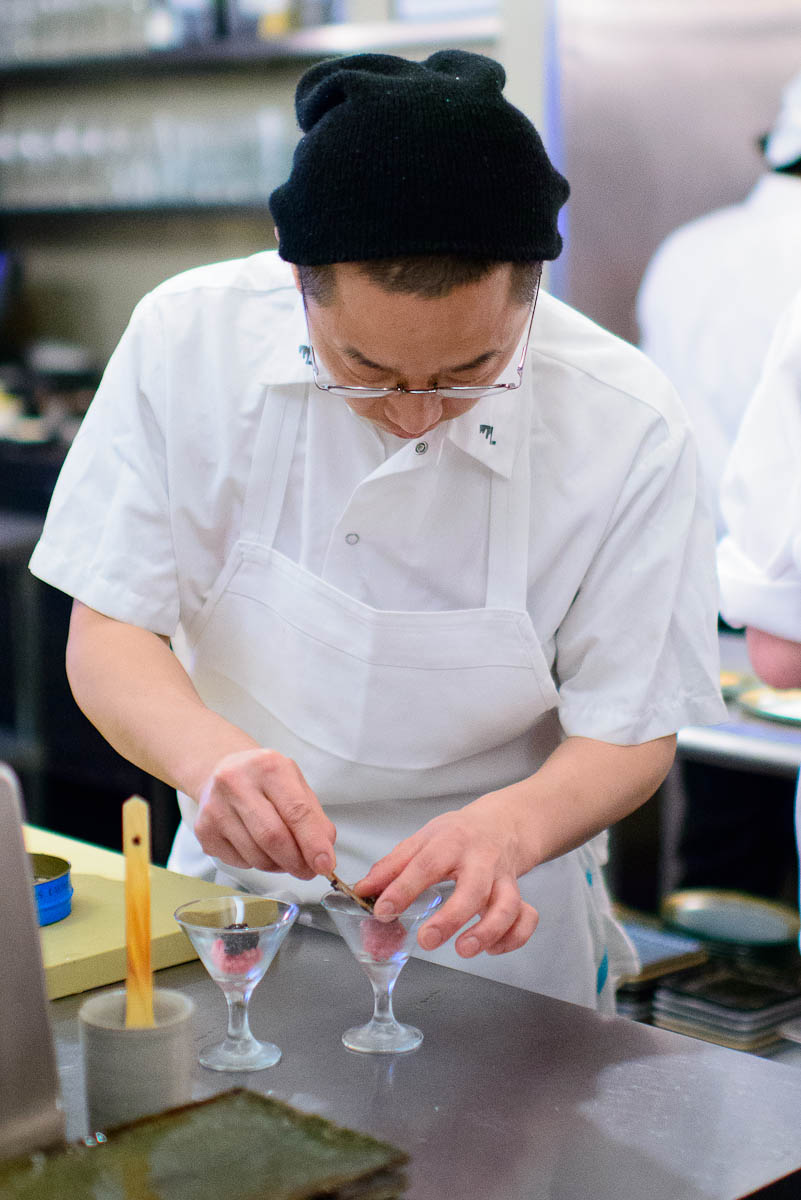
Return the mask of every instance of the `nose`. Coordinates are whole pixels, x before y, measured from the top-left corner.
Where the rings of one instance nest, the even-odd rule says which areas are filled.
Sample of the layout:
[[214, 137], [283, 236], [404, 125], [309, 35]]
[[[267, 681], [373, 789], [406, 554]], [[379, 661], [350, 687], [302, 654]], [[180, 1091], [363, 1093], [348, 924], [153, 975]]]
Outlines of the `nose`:
[[399, 392], [388, 397], [384, 405], [385, 416], [394, 424], [410, 435], [417, 435], [431, 428], [440, 420], [443, 410], [442, 400], [438, 393], [417, 396]]

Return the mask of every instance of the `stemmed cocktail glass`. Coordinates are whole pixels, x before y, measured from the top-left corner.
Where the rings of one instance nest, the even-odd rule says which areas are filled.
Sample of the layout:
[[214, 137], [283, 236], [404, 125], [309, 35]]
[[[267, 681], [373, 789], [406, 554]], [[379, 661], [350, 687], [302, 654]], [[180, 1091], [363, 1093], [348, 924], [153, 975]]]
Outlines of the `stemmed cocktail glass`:
[[343, 1045], [352, 1050], [371, 1053], [407, 1052], [418, 1047], [424, 1037], [421, 1031], [412, 1026], [399, 1023], [393, 1014], [392, 993], [397, 977], [410, 955], [418, 927], [442, 902], [443, 896], [436, 888], [429, 888], [392, 922], [380, 921], [345, 895], [333, 890], [322, 897], [322, 904], [371, 983], [374, 996], [374, 1013], [368, 1024], [347, 1030], [342, 1036]]
[[257, 1041], [251, 1033], [248, 1018], [248, 1006], [252, 992], [262, 978], [300, 911], [296, 904], [256, 896], [233, 895], [197, 900], [183, 905], [176, 910], [175, 917], [191, 941], [210, 976], [221, 987], [228, 1005], [228, 1031], [224, 1041], [200, 1051], [199, 1060], [203, 1066], [219, 1071], [255, 1071], [274, 1065], [281, 1059], [281, 1050], [272, 1043]]

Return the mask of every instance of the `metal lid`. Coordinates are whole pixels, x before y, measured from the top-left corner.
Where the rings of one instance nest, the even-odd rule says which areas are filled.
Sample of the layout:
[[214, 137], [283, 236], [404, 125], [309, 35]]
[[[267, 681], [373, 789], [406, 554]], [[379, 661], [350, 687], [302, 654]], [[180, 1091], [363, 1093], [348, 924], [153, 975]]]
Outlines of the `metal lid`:
[[733, 890], [711, 889], [685, 889], [669, 894], [661, 904], [661, 917], [668, 925], [701, 938], [727, 944], [749, 946], [776, 946], [790, 944], [798, 938], [801, 923], [798, 912], [789, 906]]

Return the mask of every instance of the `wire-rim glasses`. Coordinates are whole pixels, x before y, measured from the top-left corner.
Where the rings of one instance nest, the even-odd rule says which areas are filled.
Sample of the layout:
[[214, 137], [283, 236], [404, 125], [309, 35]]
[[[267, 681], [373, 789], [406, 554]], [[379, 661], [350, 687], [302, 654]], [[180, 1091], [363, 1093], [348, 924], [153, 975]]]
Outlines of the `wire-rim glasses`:
[[[518, 364], [515, 369], [516, 379], [512, 381], [481, 385], [455, 385], [422, 389], [410, 389], [399, 386], [385, 388], [351, 385], [343, 385], [321, 381], [319, 367], [309, 333], [309, 363], [311, 367], [315, 386], [323, 392], [346, 399], [378, 399], [392, 395], [427, 396], [438, 396], [459, 400], [478, 399], [485, 396], [517, 390], [522, 385], [522, 376], [530, 340], [539, 289], [540, 275], [536, 280], [533, 300], [524, 343]], [[305, 316], [308, 330], [308, 314], [305, 297], [302, 293]]]

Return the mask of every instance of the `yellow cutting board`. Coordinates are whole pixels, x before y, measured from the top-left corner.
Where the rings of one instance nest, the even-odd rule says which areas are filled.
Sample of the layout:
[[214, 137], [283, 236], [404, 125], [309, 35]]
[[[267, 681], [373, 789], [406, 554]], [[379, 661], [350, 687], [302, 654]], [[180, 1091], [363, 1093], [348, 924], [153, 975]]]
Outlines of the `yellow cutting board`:
[[[48, 997], [53, 999], [125, 980], [126, 972], [124, 879], [124, 855], [26, 824], [24, 836], [27, 851], [58, 856], [70, 862], [73, 892], [71, 913], [65, 919], [39, 929]], [[204, 896], [232, 894], [230, 889], [153, 866], [151, 874], [152, 966], [156, 970], [195, 959], [197, 955], [188, 939], [173, 918], [174, 911], [181, 904]]]

